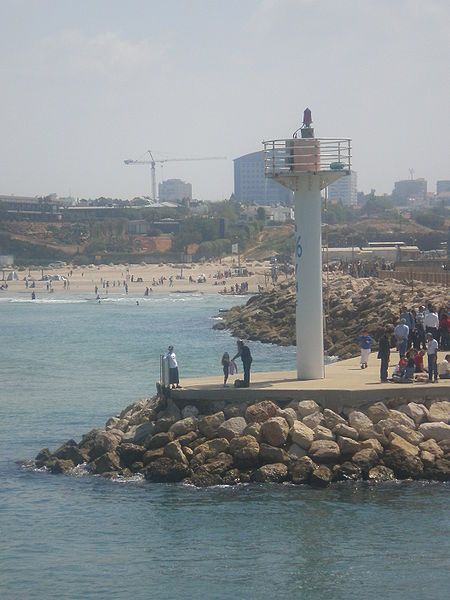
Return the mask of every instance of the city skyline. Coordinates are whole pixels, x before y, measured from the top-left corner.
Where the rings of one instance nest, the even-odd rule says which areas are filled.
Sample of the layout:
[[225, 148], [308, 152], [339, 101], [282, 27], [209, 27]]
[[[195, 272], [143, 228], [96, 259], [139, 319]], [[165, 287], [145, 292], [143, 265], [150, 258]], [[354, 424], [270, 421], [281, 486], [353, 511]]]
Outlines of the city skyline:
[[447, 140], [450, 133], [448, 110], [449, 87], [447, 72], [448, 43], [446, 30], [450, 9], [446, 1], [430, 0], [425, 4], [415, 0], [360, 2], [356, 0], [250, 0], [243, 5], [235, 0], [225, 4], [183, 0], [152, 3], [136, 0], [132, 10], [119, 1], [78, 2], [39, 0], [32, 2], [4, 0], [0, 6], [3, 90], [0, 102], [5, 143], [1, 150], [1, 194], [44, 195], [54, 192], [60, 196], [129, 198], [150, 194], [150, 169], [125, 167], [123, 159], [138, 159], [150, 148], [159, 158], [227, 156], [227, 161], [168, 163], [157, 169], [157, 180], [178, 179], [192, 182], [195, 197], [216, 201], [230, 196], [233, 190], [233, 159], [262, 149], [261, 140], [288, 137], [299, 125], [304, 107], [311, 107], [317, 137], [350, 137], [353, 141], [353, 169], [358, 172], [359, 189], [391, 194], [396, 180], [408, 179], [410, 168], [434, 190], [437, 180], [449, 180]]

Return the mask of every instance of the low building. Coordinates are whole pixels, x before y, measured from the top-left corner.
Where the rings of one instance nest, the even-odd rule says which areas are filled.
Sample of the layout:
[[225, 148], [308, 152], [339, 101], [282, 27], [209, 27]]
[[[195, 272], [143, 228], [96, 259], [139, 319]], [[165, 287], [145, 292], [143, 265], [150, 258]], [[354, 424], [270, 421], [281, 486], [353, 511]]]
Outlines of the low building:
[[405, 205], [413, 201], [420, 203], [425, 203], [427, 199], [427, 181], [422, 178], [417, 179], [403, 180], [395, 182], [392, 197], [397, 204]]

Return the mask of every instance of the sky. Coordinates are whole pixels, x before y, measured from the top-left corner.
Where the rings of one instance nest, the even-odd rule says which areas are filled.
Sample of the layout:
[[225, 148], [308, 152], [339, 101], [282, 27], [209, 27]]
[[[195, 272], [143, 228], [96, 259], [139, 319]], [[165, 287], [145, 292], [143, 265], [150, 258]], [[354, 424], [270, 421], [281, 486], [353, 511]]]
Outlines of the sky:
[[233, 191], [233, 158], [262, 149], [262, 140], [289, 138], [300, 125], [304, 107], [312, 109], [316, 137], [352, 137], [353, 168], [358, 172], [358, 190], [391, 193], [395, 180], [408, 179], [413, 168], [415, 177], [427, 178], [429, 191], [434, 191], [436, 179], [450, 179], [450, 36], [450, 2], [441, 0], [0, 0], [0, 131], [0, 194], [65, 196], [130, 198], [150, 194], [150, 170], [148, 166], [125, 166], [123, 160], [143, 158], [149, 148], [157, 158], [225, 156], [226, 160], [175, 162], [156, 167], [158, 179], [179, 178], [193, 183], [193, 196], [207, 201], [228, 198]]

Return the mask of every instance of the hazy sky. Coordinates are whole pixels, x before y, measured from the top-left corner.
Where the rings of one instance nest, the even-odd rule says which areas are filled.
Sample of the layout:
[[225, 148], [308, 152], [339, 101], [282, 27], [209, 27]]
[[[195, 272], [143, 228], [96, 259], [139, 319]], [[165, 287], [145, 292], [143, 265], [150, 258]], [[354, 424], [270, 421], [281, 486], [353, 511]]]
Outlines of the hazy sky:
[[85, 197], [109, 196], [127, 198], [150, 193], [149, 167], [124, 166], [123, 159], [140, 157], [150, 148], [157, 157], [227, 156], [225, 161], [170, 163], [157, 170], [158, 178], [180, 178], [192, 182], [194, 196], [213, 200], [229, 197], [233, 189], [233, 158], [260, 149], [262, 140], [289, 137], [300, 124], [303, 108], [311, 107], [317, 137], [349, 137], [353, 139], [353, 164], [358, 173], [358, 188], [365, 191], [390, 192], [396, 179], [406, 179], [412, 167], [416, 177], [426, 177], [433, 192], [436, 179], [450, 179], [449, 42], [450, 2], [441, 0], [0, 0], [0, 53], [1, 95], [0, 193], [36, 195], [52, 193]]

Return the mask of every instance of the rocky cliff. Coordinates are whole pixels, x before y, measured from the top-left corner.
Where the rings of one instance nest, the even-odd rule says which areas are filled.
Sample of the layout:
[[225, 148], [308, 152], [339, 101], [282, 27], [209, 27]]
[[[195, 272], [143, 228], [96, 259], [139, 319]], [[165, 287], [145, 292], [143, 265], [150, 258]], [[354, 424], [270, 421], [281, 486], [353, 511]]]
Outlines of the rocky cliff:
[[[443, 287], [414, 282], [413, 286], [394, 281], [381, 280], [377, 278], [366, 278], [356, 279], [350, 276], [329, 274], [328, 286], [324, 277], [324, 312], [327, 317], [324, 338], [324, 345], [327, 355], [337, 355], [341, 360], [359, 354], [357, 338], [365, 327], [377, 341], [381, 336], [384, 326], [396, 323], [402, 306], [412, 308], [432, 302], [437, 308], [448, 305], [448, 291]], [[222, 320], [213, 326], [217, 329], [230, 329], [233, 335], [241, 338], [282, 345], [295, 345], [295, 289], [293, 283], [282, 283], [269, 293], [250, 298], [246, 305], [233, 308], [225, 313], [221, 313]]]

